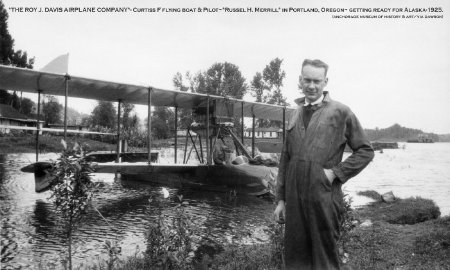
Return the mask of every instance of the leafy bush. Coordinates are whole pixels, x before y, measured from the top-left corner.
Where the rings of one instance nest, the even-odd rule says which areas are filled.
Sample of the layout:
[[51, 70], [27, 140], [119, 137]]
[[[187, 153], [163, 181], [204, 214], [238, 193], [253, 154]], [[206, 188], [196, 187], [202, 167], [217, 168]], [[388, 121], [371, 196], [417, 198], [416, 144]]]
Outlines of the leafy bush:
[[169, 217], [162, 214], [162, 209], [165, 203], [160, 201], [158, 209], [158, 218], [156, 224], [150, 226], [149, 230], [146, 232], [147, 248], [145, 255], [146, 264], [157, 269], [192, 269], [192, 259], [194, 256], [194, 243], [192, 238], [196, 235], [196, 229], [191, 216], [186, 213], [186, 207], [190, 204], [182, 199], [182, 195], [178, 196], [179, 203], [171, 209], [176, 213], [173, 217]]
[[355, 227], [357, 223], [354, 212], [351, 206], [352, 199], [345, 193], [343, 202], [344, 202], [342, 215], [341, 220], [339, 225], [340, 229], [340, 233], [338, 241], [338, 246], [340, 259], [342, 263], [346, 263], [348, 259], [348, 254], [347, 245], [350, 240], [350, 233]]
[[211, 258], [206, 256], [201, 263], [202, 267], [201, 269], [209, 269], [232, 270], [246, 269], [250, 270], [265, 269], [270, 270], [281, 269], [284, 264], [284, 225], [277, 224], [272, 221], [268, 226], [268, 231], [270, 238], [269, 243], [248, 245], [239, 245], [235, 243], [225, 246], [223, 252], [216, 255]]

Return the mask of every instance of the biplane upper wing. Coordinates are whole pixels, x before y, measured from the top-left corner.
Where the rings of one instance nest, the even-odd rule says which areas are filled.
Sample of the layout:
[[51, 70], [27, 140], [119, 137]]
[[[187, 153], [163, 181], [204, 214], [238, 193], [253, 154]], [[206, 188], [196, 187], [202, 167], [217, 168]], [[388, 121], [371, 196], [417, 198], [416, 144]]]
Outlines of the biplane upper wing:
[[[273, 120], [282, 120], [284, 107], [276, 105], [244, 101], [236, 99], [203, 94], [161, 89], [149, 86], [145, 86], [113, 82], [86, 78], [82, 77], [70, 76], [68, 83], [68, 96], [71, 97], [91, 99], [115, 102], [120, 100], [124, 102], [144, 105], [148, 105], [148, 89], [152, 89], [151, 105], [156, 106], [165, 106], [187, 108], [194, 108], [204, 101], [209, 97], [212, 100], [226, 100], [235, 104], [234, 109], [234, 115], [241, 116], [242, 110], [245, 117], [252, 117], [253, 115], [257, 118]], [[65, 96], [65, 87], [67, 75], [50, 73], [33, 70], [0, 65], [0, 89], [36, 93], [40, 92], [48, 95]], [[294, 112], [294, 108], [286, 107], [286, 121], [290, 116]]]

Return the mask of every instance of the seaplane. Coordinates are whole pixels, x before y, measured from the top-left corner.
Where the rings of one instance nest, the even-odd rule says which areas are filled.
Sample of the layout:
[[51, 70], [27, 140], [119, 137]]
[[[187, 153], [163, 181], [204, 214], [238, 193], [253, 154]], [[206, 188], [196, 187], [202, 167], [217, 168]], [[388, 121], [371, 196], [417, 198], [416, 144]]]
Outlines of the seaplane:
[[[221, 187], [240, 193], [259, 195], [271, 192], [276, 181], [277, 167], [264, 166], [264, 162], [242, 162], [235, 164], [228, 162], [218, 164], [213, 160], [218, 150], [217, 144], [229, 137], [234, 143], [236, 154], [244, 160], [253, 161], [257, 159], [255, 152], [255, 119], [263, 119], [276, 120], [282, 123], [282, 141], [284, 141], [286, 120], [294, 113], [295, 109], [290, 107], [246, 101], [228, 97], [163, 89], [154, 87], [113, 82], [50, 72], [0, 65], [0, 89], [33, 93], [38, 94], [38, 106], [37, 111], [39, 120], [41, 94], [63, 96], [65, 100], [64, 109], [64, 129], [54, 129], [42, 128], [38, 124], [34, 127], [19, 127], [0, 125], [0, 128], [14, 128], [36, 130], [36, 162], [23, 168], [22, 171], [35, 173], [36, 192], [41, 192], [50, 188], [51, 181], [46, 173], [51, 163], [47, 161], [39, 161], [38, 144], [41, 131], [64, 133], [64, 138], [70, 133], [88, 134], [93, 132], [67, 129], [67, 115], [68, 97], [91, 99], [118, 103], [118, 120], [121, 120], [120, 109], [123, 102], [148, 106], [147, 143], [147, 151], [138, 153], [124, 152], [123, 148], [120, 121], [118, 121], [117, 134], [111, 134], [117, 138], [117, 151], [110, 153], [92, 153], [86, 157], [98, 163], [96, 173], [120, 173], [122, 181], [139, 181], [163, 184], [176, 182], [181, 185], [186, 183], [190, 184]], [[177, 135], [174, 139], [174, 162], [169, 165], [158, 162], [158, 153], [152, 149], [151, 116], [151, 106], [162, 106], [173, 107], [176, 120], [179, 108], [192, 109], [194, 123], [187, 127], [184, 146], [184, 157], [182, 162], [177, 161], [178, 142]], [[244, 143], [244, 117], [252, 118], [252, 130], [251, 151]], [[241, 134], [237, 134], [233, 123], [234, 117], [240, 117]], [[198, 160], [196, 163], [188, 162], [193, 151]], [[173, 128], [178, 131], [178, 120]]]

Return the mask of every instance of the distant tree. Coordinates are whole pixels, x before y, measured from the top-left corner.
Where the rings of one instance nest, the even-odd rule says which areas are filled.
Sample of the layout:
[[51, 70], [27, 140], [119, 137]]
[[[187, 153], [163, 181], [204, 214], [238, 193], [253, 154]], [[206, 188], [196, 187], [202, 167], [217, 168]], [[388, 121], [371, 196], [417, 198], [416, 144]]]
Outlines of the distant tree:
[[23, 98], [21, 102], [21, 108], [20, 112], [25, 115], [27, 116], [31, 116], [36, 110], [36, 103], [31, 100], [32, 99], [27, 98]]
[[[262, 73], [257, 72], [253, 78], [250, 89], [253, 96], [256, 98], [256, 102], [260, 102], [279, 105], [287, 106], [286, 98], [283, 96], [282, 91], [283, 81], [286, 75], [284, 71], [281, 68], [283, 60], [275, 58], [265, 67]], [[258, 119], [257, 123], [259, 127], [268, 127], [272, 126], [281, 127], [281, 121], [272, 121], [265, 119]]]
[[135, 111], [135, 105], [130, 103], [123, 103], [121, 107], [121, 126], [122, 124], [121, 132], [122, 130], [121, 137], [126, 140], [127, 140], [130, 146], [136, 146], [140, 145], [140, 140], [141, 130], [139, 125], [140, 121]]
[[7, 91], [3, 90], [0, 90], [0, 103], [3, 104], [9, 104], [10, 95]]
[[134, 110], [135, 109], [135, 105], [130, 103], [122, 103], [121, 108], [121, 114], [122, 128], [126, 130], [126, 129], [130, 129], [134, 128], [138, 125], [136, 113]]
[[81, 125], [82, 123], [82, 119], [85, 117], [89, 117], [89, 116], [83, 113], [78, 112], [77, 110], [71, 107], [68, 107], [67, 110], [67, 121], [69, 125]]
[[282, 60], [278, 58], [274, 58], [268, 65], [267, 64], [263, 71], [263, 78], [266, 83], [270, 89], [276, 88], [280, 88], [283, 84], [283, 78], [284, 80], [286, 74], [285, 73], [281, 68]]
[[14, 44], [14, 41], [8, 30], [8, 23], [7, 21], [9, 16], [6, 10], [2, 1], [0, 1], [0, 63], [5, 65], [9, 65], [11, 62], [10, 58], [11, 56], [14, 52], [13, 48]]
[[253, 78], [252, 82], [251, 80], [251, 86], [250, 88], [251, 94], [257, 99], [254, 101], [259, 102], [266, 102], [267, 98], [267, 94], [265, 94], [265, 90], [268, 90], [268, 88], [264, 83], [262, 74], [259, 72], [257, 72]]
[[222, 96], [228, 96], [240, 99], [244, 96], [247, 90], [247, 86], [245, 82], [245, 78], [242, 75], [238, 67], [231, 63], [226, 62], [222, 63], [216, 63], [211, 66], [203, 75], [205, 79], [206, 85], [205, 89], [198, 88], [199, 91], [206, 90], [205, 93]]
[[166, 122], [161, 119], [157, 118], [153, 119], [152, 120], [152, 137], [156, 139], [165, 139], [169, 138], [169, 129], [166, 123]]
[[11, 65], [19, 67], [28, 68], [32, 69], [34, 62], [34, 58], [28, 59], [27, 52], [20, 50], [14, 51], [14, 40], [10, 34], [8, 28], [8, 20], [9, 16], [6, 10], [2, 1], [0, 1], [0, 64], [7, 65]]
[[[242, 99], [247, 90], [247, 86], [245, 78], [242, 75], [238, 67], [232, 63], [225, 62], [221, 63], [215, 63], [205, 72], [200, 71], [193, 75], [187, 71], [186, 76], [188, 83], [187, 87], [184, 83], [182, 73], [177, 73], [174, 77], [173, 81], [176, 88], [180, 90], [184, 90], [196, 93], [201, 93], [222, 96], [229, 96], [238, 99]], [[184, 114], [182, 120], [181, 119], [182, 125], [186, 126], [190, 124], [191, 118]], [[235, 117], [234, 123], [239, 133], [240, 126], [240, 117]]]
[[81, 125], [84, 126], [93, 126], [92, 123], [92, 121], [91, 116], [85, 116], [83, 117], [82, 117], [81, 121]]
[[282, 106], [286, 106], [290, 105], [286, 102], [286, 97], [284, 97], [281, 91], [281, 89], [276, 89], [273, 93], [270, 99], [267, 103], [272, 104], [280, 105]]
[[[269, 97], [270, 91], [270, 89], [265, 82], [261, 73], [257, 72], [253, 78], [251, 82], [250, 90], [252, 95], [256, 98], [255, 102], [259, 102], [266, 103]], [[257, 126], [260, 127], [269, 127], [270, 125], [270, 121], [266, 119], [257, 119]]]
[[[246, 93], [248, 88], [246, 83], [246, 79], [242, 75], [238, 67], [231, 63], [226, 62], [222, 63], [216, 63], [211, 66], [204, 74], [206, 89], [206, 93], [214, 95], [225, 96], [232, 97], [238, 99], [242, 99]], [[241, 118], [235, 115], [233, 122], [237, 133], [240, 134], [241, 124]], [[200, 87], [202, 82], [202, 77], [198, 75], [198, 80]]]
[[152, 134], [154, 138], [159, 139], [166, 139], [172, 136], [171, 132], [172, 128], [174, 125], [174, 116], [173, 112], [170, 108], [161, 106], [162, 107], [155, 107], [155, 108], [152, 115]]
[[[183, 75], [179, 72], [177, 72], [174, 76], [172, 80], [174, 87], [179, 91], [185, 92], [189, 90], [189, 87], [184, 85]], [[188, 75], [190, 74], [188, 73], [187, 73]]]
[[[34, 58], [29, 59], [26, 51], [19, 50], [15, 51], [14, 48], [14, 40], [10, 34], [8, 28], [8, 20], [9, 16], [6, 10], [2, 1], [0, 0], [0, 64], [32, 69], [34, 62]], [[8, 93], [8, 91], [0, 89], [0, 103], [8, 104], [15, 108], [15, 109], [20, 110], [20, 102], [15, 92], [12, 94]]]
[[271, 95], [267, 103], [271, 104], [282, 105], [287, 105], [286, 100], [281, 91], [281, 87], [283, 86], [283, 80], [286, 76], [285, 72], [281, 68], [282, 60], [278, 58], [275, 58], [264, 68], [263, 73], [263, 78], [265, 83], [270, 90]]
[[103, 101], [99, 101], [97, 105], [94, 109], [91, 114], [91, 125], [94, 126], [100, 126], [115, 129], [116, 127], [116, 123], [117, 113], [116, 109], [112, 103], [112, 102]]
[[18, 110], [19, 110], [20, 100], [15, 91], [11, 93], [5, 90], [0, 90], [0, 103], [9, 105], [13, 107]]
[[62, 123], [61, 119], [61, 115], [63, 108], [63, 107], [58, 101], [56, 97], [52, 96], [47, 96], [45, 97], [46, 101], [43, 103], [42, 108], [42, 112], [44, 116], [44, 120], [46, 125], [51, 124], [60, 124]]
[[180, 73], [177, 73], [174, 77], [173, 81], [176, 88], [183, 91], [184, 90], [199, 93], [205, 93], [213, 95], [228, 96], [240, 99], [244, 96], [247, 90], [247, 86], [245, 82], [245, 78], [242, 75], [238, 67], [231, 63], [226, 62], [222, 63], [215, 63], [205, 72], [200, 71], [193, 75], [187, 71], [186, 76], [190, 86], [186, 86], [183, 83], [183, 79]]
[[31, 100], [27, 98], [20, 98], [15, 91], [11, 93], [7, 91], [1, 90], [0, 91], [0, 103], [3, 104], [7, 104], [11, 106], [20, 112], [26, 115], [30, 115], [33, 111], [33, 106], [35, 106], [35, 103]]
[[205, 72], [198, 71], [195, 75], [193, 75], [188, 72], [187, 71], [186, 75], [189, 80], [189, 87], [191, 92], [203, 93], [207, 93], [207, 84], [206, 79]]
[[[190, 87], [184, 84], [184, 80], [182, 74], [178, 71], [173, 78], [173, 84], [176, 90], [184, 92], [194, 92], [192, 88], [193, 87], [193, 83], [191, 81], [192, 79], [189, 72], [186, 73], [186, 78], [188, 78]], [[182, 128], [186, 128], [191, 124], [192, 120], [192, 109], [186, 108], [179, 108], [178, 111], [178, 126]]]
[[26, 51], [18, 50], [19, 51], [14, 51], [14, 52], [10, 57], [12, 65], [17, 66], [15, 67], [20, 67], [24, 68], [33, 69], [34, 61], [35, 60], [34, 58], [28, 59], [28, 56]]

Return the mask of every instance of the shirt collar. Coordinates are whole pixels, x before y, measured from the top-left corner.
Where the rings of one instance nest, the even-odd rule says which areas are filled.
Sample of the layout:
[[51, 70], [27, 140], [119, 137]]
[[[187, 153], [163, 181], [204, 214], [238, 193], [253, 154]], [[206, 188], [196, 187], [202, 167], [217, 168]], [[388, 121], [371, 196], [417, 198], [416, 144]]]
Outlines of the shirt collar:
[[322, 93], [321, 97], [320, 97], [315, 101], [311, 103], [309, 103], [305, 98], [304, 105], [304, 106], [308, 106], [309, 104], [313, 105], [317, 105], [321, 104], [324, 98], [324, 96]]
[[[323, 91], [323, 95], [324, 97], [322, 101], [322, 105], [323, 103], [327, 103], [331, 101], [332, 101], [330, 97], [329, 91]], [[303, 106], [305, 102], [305, 97], [300, 97], [302, 98], [298, 98], [293, 101], [299, 106]]]

